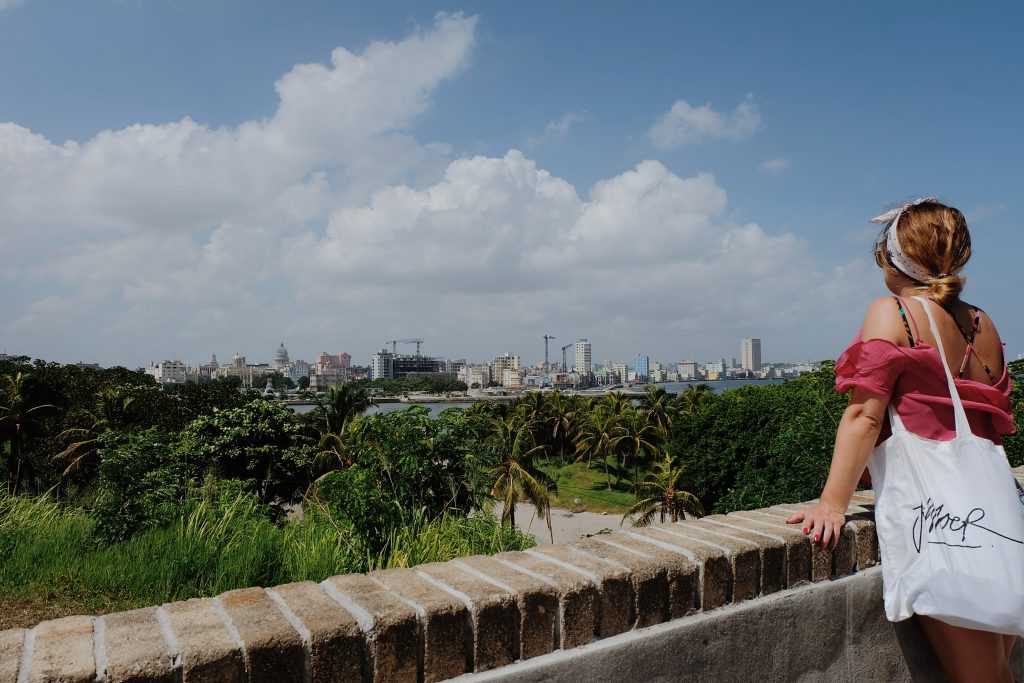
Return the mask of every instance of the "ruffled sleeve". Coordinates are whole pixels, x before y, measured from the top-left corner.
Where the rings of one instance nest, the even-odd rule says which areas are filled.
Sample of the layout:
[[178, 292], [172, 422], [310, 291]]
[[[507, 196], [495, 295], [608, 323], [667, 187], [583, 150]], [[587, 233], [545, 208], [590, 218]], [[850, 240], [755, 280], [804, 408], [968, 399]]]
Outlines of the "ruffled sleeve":
[[882, 395], [892, 395], [895, 384], [905, 367], [906, 357], [901, 348], [889, 341], [880, 339], [861, 341], [859, 333], [857, 339], [840, 355], [835, 367], [837, 392], [844, 393], [858, 386], [872, 393]]

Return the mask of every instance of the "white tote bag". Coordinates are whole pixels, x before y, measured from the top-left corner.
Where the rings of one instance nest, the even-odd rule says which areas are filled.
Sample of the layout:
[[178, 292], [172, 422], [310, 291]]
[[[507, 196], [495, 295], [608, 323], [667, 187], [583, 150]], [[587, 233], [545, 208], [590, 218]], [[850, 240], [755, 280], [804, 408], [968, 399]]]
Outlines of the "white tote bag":
[[1009, 634], [1024, 635], [1024, 513], [1004, 451], [990, 441], [971, 433], [969, 423], [946, 359], [928, 300], [915, 296], [923, 304], [946, 372], [955, 415], [956, 437], [950, 441], [934, 441], [909, 432], [890, 403], [889, 411], [893, 435], [873, 450], [868, 463], [876, 496], [875, 520], [881, 551], [885, 609], [888, 620], [899, 621], [916, 614], [932, 616], [948, 624]]

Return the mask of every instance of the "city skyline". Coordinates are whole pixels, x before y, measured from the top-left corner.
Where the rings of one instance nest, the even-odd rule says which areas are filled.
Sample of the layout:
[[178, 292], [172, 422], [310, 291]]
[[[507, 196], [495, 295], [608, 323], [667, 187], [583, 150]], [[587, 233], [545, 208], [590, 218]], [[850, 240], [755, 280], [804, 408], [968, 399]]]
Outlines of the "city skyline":
[[[595, 358], [730, 359], [742, 337], [769, 338], [774, 360], [834, 359], [855, 336], [869, 301], [886, 292], [870, 251], [878, 229], [866, 221], [892, 203], [932, 193], [966, 211], [975, 238], [965, 297], [996, 319], [1011, 358], [1024, 351], [1024, 325], [1002, 273], [1014, 272], [1018, 221], [1024, 210], [1015, 180], [1023, 144], [1016, 119], [1024, 93], [1007, 87], [1024, 52], [1013, 30], [1024, 8], [881, 6], [652, 5], [641, 9], [612, 2], [544, 6], [456, 4], [445, 9], [407, 0], [369, 7], [342, 2], [217, 1], [27, 0], [0, 5], [0, 82], [0, 232], [6, 256], [0, 264], [0, 350], [58, 361], [139, 367], [164, 359], [204, 360], [213, 351], [263, 354], [285, 339], [299, 359], [342, 348], [362, 360], [392, 339], [424, 338], [422, 354], [482, 359], [511, 350], [530, 362], [543, 357], [543, 334], [556, 336], [553, 348], [591, 338]], [[956, 35], [957, 50], [933, 50], [926, 35]]]

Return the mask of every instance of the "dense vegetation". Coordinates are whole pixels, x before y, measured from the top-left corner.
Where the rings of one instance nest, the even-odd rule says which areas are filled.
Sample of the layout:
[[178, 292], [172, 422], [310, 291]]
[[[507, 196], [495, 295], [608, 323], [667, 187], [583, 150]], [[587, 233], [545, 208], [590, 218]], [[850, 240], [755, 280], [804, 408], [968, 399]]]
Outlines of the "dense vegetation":
[[[847, 397], [835, 394], [832, 365], [780, 385], [743, 387], [717, 395], [701, 384], [676, 397], [653, 385], [636, 401], [615, 393], [597, 399], [537, 391], [511, 403], [482, 402], [468, 409], [448, 409], [432, 420], [424, 407], [364, 416], [370, 401], [365, 386], [354, 382], [330, 391], [312, 412], [302, 415], [222, 381], [161, 389], [147, 375], [122, 369], [93, 370], [17, 358], [0, 363], [0, 522], [0, 596], [42, 596], [99, 610], [211, 594], [239, 586], [276, 583], [525, 547], [534, 541], [515, 530], [515, 501], [530, 501], [544, 514], [554, 504], [616, 509], [636, 524], [816, 497], [826, 477], [833, 439]], [[1011, 399], [1018, 422], [1024, 415], [1024, 361], [1009, 364], [1017, 386]], [[1017, 435], [1005, 441], [1012, 464], [1024, 464], [1024, 444]], [[489, 512], [494, 501], [503, 502], [500, 521]]]

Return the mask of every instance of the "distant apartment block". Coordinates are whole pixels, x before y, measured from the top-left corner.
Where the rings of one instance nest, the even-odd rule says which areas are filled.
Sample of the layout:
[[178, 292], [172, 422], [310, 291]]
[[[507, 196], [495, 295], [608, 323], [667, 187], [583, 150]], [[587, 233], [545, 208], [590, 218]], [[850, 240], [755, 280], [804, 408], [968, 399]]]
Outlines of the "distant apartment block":
[[744, 338], [741, 343], [741, 369], [757, 372], [761, 370], [761, 340], [757, 338]]
[[622, 383], [628, 381], [628, 366], [623, 363], [612, 363], [610, 374], [615, 382]]
[[158, 363], [154, 363], [147, 369], [147, 373], [153, 376], [159, 384], [185, 384], [187, 375], [187, 369], [184, 362], [176, 360], [163, 360]]
[[497, 381], [504, 385], [504, 374], [505, 370], [511, 370], [517, 372], [521, 369], [521, 362], [519, 356], [507, 353], [500, 356], [495, 356], [491, 364], [491, 376]]
[[684, 381], [697, 379], [699, 376], [698, 364], [694, 361], [688, 360], [684, 360], [676, 363], [676, 371], [678, 374], [680, 381]]
[[373, 354], [371, 361], [371, 371], [372, 379], [393, 379], [392, 362], [393, 354], [385, 348]]
[[581, 339], [574, 344], [575, 360], [574, 371], [579, 374], [588, 375], [593, 372], [592, 355], [592, 350], [590, 342], [586, 339]]
[[649, 356], [641, 354], [637, 354], [634, 358], [634, 365], [635, 377], [637, 381], [644, 381], [650, 378], [650, 363]]
[[310, 377], [311, 373], [311, 365], [307, 362], [303, 360], [290, 361], [285, 369], [284, 373], [296, 386], [302, 377]]
[[478, 365], [465, 365], [457, 371], [457, 378], [464, 383], [470, 388], [485, 388], [491, 383], [491, 371], [490, 366], [483, 364]]

